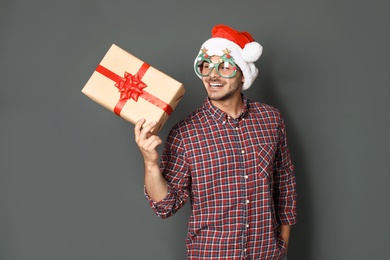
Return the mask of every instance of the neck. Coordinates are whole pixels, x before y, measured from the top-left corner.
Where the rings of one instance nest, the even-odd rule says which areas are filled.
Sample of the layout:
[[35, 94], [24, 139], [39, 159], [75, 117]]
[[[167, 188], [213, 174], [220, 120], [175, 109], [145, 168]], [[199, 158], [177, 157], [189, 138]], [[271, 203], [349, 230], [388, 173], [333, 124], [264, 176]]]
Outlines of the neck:
[[212, 104], [216, 107], [220, 109], [233, 118], [237, 118], [242, 112], [243, 107], [243, 103], [242, 99], [241, 94], [240, 95], [236, 95], [227, 100], [216, 101], [212, 100], [211, 101]]

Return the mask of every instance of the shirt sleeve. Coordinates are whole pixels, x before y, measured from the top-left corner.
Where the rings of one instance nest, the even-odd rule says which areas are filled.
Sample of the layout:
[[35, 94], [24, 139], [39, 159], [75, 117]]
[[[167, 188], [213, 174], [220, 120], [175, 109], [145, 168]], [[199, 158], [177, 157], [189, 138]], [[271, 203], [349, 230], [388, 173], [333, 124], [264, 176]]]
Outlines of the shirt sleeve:
[[287, 143], [286, 127], [283, 118], [281, 117], [279, 128], [279, 136], [278, 149], [276, 154], [275, 163], [274, 188], [274, 199], [276, 206], [277, 219], [280, 225], [292, 225], [296, 223], [297, 212], [296, 205], [297, 196], [296, 185], [294, 170], [294, 166], [292, 162], [290, 154]]
[[163, 200], [158, 202], [154, 201], [149, 197], [145, 188], [144, 189], [144, 193], [153, 211], [161, 218], [165, 219], [175, 214], [187, 202], [189, 197], [190, 183], [191, 179], [188, 164], [185, 158], [185, 152], [182, 139], [176, 129], [172, 129], [168, 136], [164, 146], [163, 152], [161, 157], [160, 170], [167, 183], [168, 192], [166, 196]]

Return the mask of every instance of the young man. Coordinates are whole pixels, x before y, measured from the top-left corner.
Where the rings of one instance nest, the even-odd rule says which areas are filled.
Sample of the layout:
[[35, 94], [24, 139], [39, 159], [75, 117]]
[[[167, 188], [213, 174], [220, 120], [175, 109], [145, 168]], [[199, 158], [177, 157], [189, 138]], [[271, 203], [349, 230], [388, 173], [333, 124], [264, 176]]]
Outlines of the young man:
[[242, 92], [251, 86], [258, 73], [254, 63], [262, 54], [262, 47], [246, 32], [239, 32], [225, 25], [217, 25], [212, 30], [212, 37], [203, 44], [194, 64], [195, 71], [202, 80], [208, 97], [202, 106], [185, 119], [173, 127], [165, 143], [161, 160], [155, 148], [163, 142], [159, 137], [149, 132], [156, 123], [151, 123], [143, 128], [144, 118], [135, 125], [135, 139], [144, 158], [145, 174], [145, 194], [156, 214], [162, 218], [170, 217], [190, 199], [192, 212], [188, 224], [187, 249], [188, 259], [282, 259], [286, 254], [290, 231], [290, 226], [296, 223], [296, 186], [293, 168], [287, 144], [285, 123], [278, 110], [265, 104], [249, 100]]

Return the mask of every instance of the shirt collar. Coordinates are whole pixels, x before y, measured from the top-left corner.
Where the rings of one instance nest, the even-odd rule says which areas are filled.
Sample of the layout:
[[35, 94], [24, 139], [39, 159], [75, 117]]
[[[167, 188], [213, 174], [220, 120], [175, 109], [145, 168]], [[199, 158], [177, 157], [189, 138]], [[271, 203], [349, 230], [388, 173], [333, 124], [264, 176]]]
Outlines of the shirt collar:
[[[220, 109], [214, 106], [209, 99], [210, 98], [207, 98], [203, 106], [204, 110], [208, 112], [217, 122], [221, 122], [222, 123], [226, 121], [226, 120], [231, 117], [226, 113]], [[243, 103], [243, 106], [242, 111], [238, 118], [239, 119], [245, 118], [249, 110], [249, 100], [245, 95], [241, 94]]]

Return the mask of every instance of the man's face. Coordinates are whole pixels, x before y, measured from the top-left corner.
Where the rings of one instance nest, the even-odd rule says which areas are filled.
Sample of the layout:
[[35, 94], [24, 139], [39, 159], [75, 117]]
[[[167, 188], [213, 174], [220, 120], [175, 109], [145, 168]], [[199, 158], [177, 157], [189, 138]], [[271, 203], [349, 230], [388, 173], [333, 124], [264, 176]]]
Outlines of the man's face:
[[[209, 75], [205, 77], [201, 77], [203, 82], [209, 99], [213, 101], [225, 101], [237, 95], [241, 95], [241, 88], [244, 81], [244, 78], [241, 71], [237, 71], [237, 73], [234, 77], [229, 79], [221, 77], [214, 68]], [[221, 56], [214, 56], [210, 59], [212, 63], [218, 63]]]

